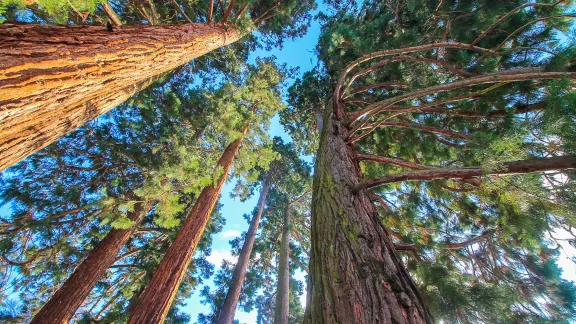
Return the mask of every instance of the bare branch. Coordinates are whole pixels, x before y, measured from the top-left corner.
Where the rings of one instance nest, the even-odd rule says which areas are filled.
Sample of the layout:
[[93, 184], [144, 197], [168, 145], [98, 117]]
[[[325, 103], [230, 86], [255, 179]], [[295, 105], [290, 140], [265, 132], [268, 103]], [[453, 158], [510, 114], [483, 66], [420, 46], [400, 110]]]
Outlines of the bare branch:
[[355, 159], [359, 161], [368, 161], [387, 164], [395, 166], [401, 167], [418, 170], [434, 169], [434, 167], [427, 166], [415, 163], [405, 160], [397, 158], [384, 157], [375, 155], [365, 154], [360, 153], [356, 155]]
[[121, 26], [122, 24], [121, 20], [117, 13], [114, 10], [109, 4], [107, 1], [105, 1], [101, 3], [105, 12], [112, 23], [116, 26]]
[[353, 95], [366, 91], [377, 88], [387, 87], [391, 87], [406, 88], [409, 84], [405, 82], [382, 82], [384, 83], [379, 83], [351, 90], [350, 94], [346, 96], [342, 97], [342, 99], [345, 99]]
[[546, 72], [538, 68], [531, 68], [527, 69], [519, 69], [485, 74], [480, 76], [444, 84], [437, 85], [397, 96], [372, 104], [365, 108], [359, 111], [354, 113], [350, 119], [349, 124], [354, 123], [363, 116], [367, 115], [366, 118], [368, 118], [399, 102], [414, 98], [436, 93], [454, 90], [456, 89], [489, 83], [510, 82], [543, 79], [556, 79], [566, 77], [572, 79], [576, 79], [576, 73], [572, 72]]
[[177, 4], [176, 0], [171, 0], [172, 3], [176, 9], [185, 19], [187, 21], [190, 23], [194, 23], [193, 22], [186, 14], [182, 9], [178, 3]]
[[426, 170], [418, 172], [400, 173], [378, 178], [370, 179], [358, 185], [354, 190], [356, 192], [363, 188], [367, 189], [390, 183], [410, 181], [422, 181], [438, 179], [469, 179], [474, 177], [487, 176], [513, 175], [555, 170], [559, 170], [572, 169], [576, 168], [576, 156], [561, 156], [555, 157], [516, 161], [503, 163], [501, 167], [495, 170], [491, 170], [480, 167], [446, 168], [438, 168]]
[[527, 7], [533, 7], [540, 6], [549, 7], [553, 7], [557, 5], [563, 1], [559, 1], [553, 4], [539, 3], [530, 3], [519, 6], [514, 9], [505, 15], [490, 26], [475, 39], [471, 44], [471, 45], [475, 45], [481, 40], [489, 33], [493, 30], [500, 24], [507, 19], [512, 15], [517, 12]]
[[[495, 230], [487, 230], [482, 234], [478, 236], [459, 243], [453, 243], [439, 244], [438, 247], [442, 249], [453, 250], [464, 248], [471, 245], [478, 243], [487, 239], [491, 237], [495, 234]], [[401, 251], [410, 251], [415, 250], [418, 248], [416, 244], [402, 244], [398, 243], [394, 245], [395, 249]]]
[[207, 23], [211, 23], [213, 14], [214, 0], [210, 0], [209, 4], [209, 8], [207, 20]]
[[232, 11], [235, 4], [236, 0], [231, 0], [231, 1], [226, 10], [224, 13], [222, 20], [222, 23], [226, 23], [229, 16], [231, 12]]

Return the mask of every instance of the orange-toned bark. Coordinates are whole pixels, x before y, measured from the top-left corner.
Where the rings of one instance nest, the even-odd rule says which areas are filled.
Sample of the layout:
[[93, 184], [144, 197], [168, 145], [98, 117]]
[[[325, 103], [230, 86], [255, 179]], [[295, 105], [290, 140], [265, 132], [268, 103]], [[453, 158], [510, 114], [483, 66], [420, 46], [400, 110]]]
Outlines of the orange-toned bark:
[[222, 167], [223, 171], [216, 184], [204, 188], [181, 228], [174, 242], [170, 247], [157, 268], [151, 280], [142, 294], [129, 320], [130, 324], [163, 323], [166, 317], [181, 282], [192, 259], [196, 247], [202, 235], [226, 179], [235, 157], [241, 145], [244, 136], [248, 130], [250, 124], [246, 124], [242, 132], [243, 136], [230, 144], [223, 153], [217, 164]]
[[51, 26], [32, 24], [0, 24], [0, 171], [12, 165], [78, 127], [113, 108], [149, 85], [160, 76], [212, 50], [239, 40], [243, 35], [237, 30], [214, 24], [197, 24], [154, 26], [127, 26], [115, 27], [110, 33], [105, 26]]

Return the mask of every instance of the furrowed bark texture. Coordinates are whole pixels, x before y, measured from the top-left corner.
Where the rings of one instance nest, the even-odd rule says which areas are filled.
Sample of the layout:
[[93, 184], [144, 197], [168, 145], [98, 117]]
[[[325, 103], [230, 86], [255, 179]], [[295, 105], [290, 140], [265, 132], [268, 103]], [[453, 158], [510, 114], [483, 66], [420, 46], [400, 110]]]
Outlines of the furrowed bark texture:
[[88, 256], [35, 316], [31, 323], [44, 323], [48, 324], [61, 323], [68, 323], [77, 310], [82, 304], [92, 289], [105, 273], [109, 267], [113, 265], [116, 257], [119, 252], [128, 240], [150, 208], [151, 202], [140, 202], [135, 204], [134, 211], [127, 214], [129, 218], [137, 223], [129, 229], [112, 229], [101, 242], [92, 250]]
[[116, 26], [112, 32], [108, 32], [106, 26], [54, 26], [31, 24], [0, 24], [0, 171], [5, 169], [78, 127], [115, 107], [149, 85], [163, 74], [215, 49], [239, 40], [242, 35], [237, 29], [225, 29], [222, 25], [193, 24], [160, 26]]
[[351, 148], [344, 140], [348, 135], [348, 130], [331, 115], [326, 118], [317, 157], [313, 188], [311, 243], [310, 277], [305, 323], [433, 323], [433, 318], [426, 304], [396, 253], [390, 238], [380, 221], [378, 214], [364, 189], [353, 193], [360, 180], [360, 171]]
[[271, 173], [269, 173], [261, 188], [257, 211], [251, 220], [248, 231], [246, 235], [244, 243], [239, 255], [238, 261], [235, 267], [231, 283], [223, 306], [220, 312], [217, 324], [231, 324], [234, 319], [235, 312], [239, 299], [246, 272], [254, 244], [256, 235], [264, 208], [267, 196], [271, 183]]
[[154, 323], [163, 323], [166, 317], [181, 282], [192, 259], [196, 247], [203, 233], [212, 211], [215, 205], [233, 162], [236, 154], [239, 150], [244, 137], [249, 127], [248, 122], [242, 131], [242, 137], [232, 142], [224, 151], [217, 164], [224, 169], [216, 184], [205, 187], [202, 191], [175, 239], [155, 271], [151, 280], [144, 291], [129, 320], [131, 324]]
[[281, 242], [278, 278], [276, 295], [275, 314], [274, 324], [288, 324], [289, 306], [289, 254], [290, 232], [290, 220], [291, 216], [290, 209], [290, 205], [287, 204], [283, 219], [282, 237]]

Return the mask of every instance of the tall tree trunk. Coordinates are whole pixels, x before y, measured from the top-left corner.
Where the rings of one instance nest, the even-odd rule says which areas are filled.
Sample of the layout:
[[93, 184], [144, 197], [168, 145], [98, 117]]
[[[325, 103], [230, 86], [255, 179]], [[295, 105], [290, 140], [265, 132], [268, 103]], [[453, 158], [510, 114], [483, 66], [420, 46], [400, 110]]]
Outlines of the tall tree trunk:
[[238, 40], [243, 36], [237, 29], [224, 27], [220, 25], [196, 24], [160, 26], [119, 26], [108, 32], [106, 26], [54, 26], [31, 24], [0, 24], [0, 108], [0, 171], [12, 165], [78, 127], [115, 107], [149, 85], [161, 75], [213, 50]]
[[101, 242], [92, 250], [88, 256], [35, 316], [31, 323], [68, 323], [77, 310], [82, 304], [92, 289], [114, 262], [117, 255], [148, 211], [151, 205], [151, 202], [140, 202], [135, 204], [134, 211], [129, 213], [127, 217], [136, 222], [136, 224], [128, 229], [112, 229]]
[[280, 252], [280, 256], [277, 287], [274, 322], [276, 324], [288, 324], [289, 306], [289, 254], [290, 232], [290, 221], [291, 215], [290, 210], [291, 206], [288, 203], [284, 214], [282, 235]]
[[354, 188], [359, 184], [360, 174], [359, 164], [353, 160], [354, 154], [350, 145], [345, 142], [349, 132], [329, 111], [330, 115], [326, 116], [316, 162], [313, 189], [311, 236], [311, 255], [309, 271], [309, 290], [305, 319], [306, 323], [433, 323], [433, 318], [426, 304], [396, 253], [390, 238], [380, 220], [377, 212], [364, 189], [353, 194]]
[[248, 231], [246, 235], [244, 243], [239, 255], [238, 261], [235, 267], [231, 283], [224, 303], [219, 315], [217, 324], [230, 324], [233, 322], [236, 308], [240, 297], [242, 287], [254, 244], [256, 235], [264, 208], [267, 196], [271, 183], [272, 170], [270, 170], [267, 177], [263, 182], [258, 203], [257, 209], [251, 220]]
[[232, 142], [223, 153], [217, 164], [222, 167], [223, 171], [216, 184], [205, 187], [202, 191], [175, 239], [155, 271], [153, 276], [143, 293], [130, 318], [129, 323], [137, 324], [150, 323], [162, 323], [165, 319], [182, 280], [192, 259], [196, 247], [203, 233], [213, 208], [216, 203], [231, 166], [249, 127], [248, 122], [242, 131], [242, 137]]

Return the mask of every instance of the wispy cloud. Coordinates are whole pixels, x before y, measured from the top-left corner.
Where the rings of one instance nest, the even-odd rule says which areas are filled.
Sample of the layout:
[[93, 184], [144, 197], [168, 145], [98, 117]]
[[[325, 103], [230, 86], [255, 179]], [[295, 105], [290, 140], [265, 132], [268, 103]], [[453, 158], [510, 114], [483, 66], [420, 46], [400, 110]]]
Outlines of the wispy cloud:
[[237, 261], [237, 257], [233, 256], [230, 252], [231, 251], [223, 250], [213, 250], [210, 255], [206, 259], [217, 267], [220, 267], [222, 264], [222, 260], [226, 260], [230, 262], [235, 262]]
[[241, 235], [241, 232], [237, 230], [228, 230], [221, 233], [220, 234], [221, 237], [226, 239], [230, 238], [234, 238], [237, 237]]

